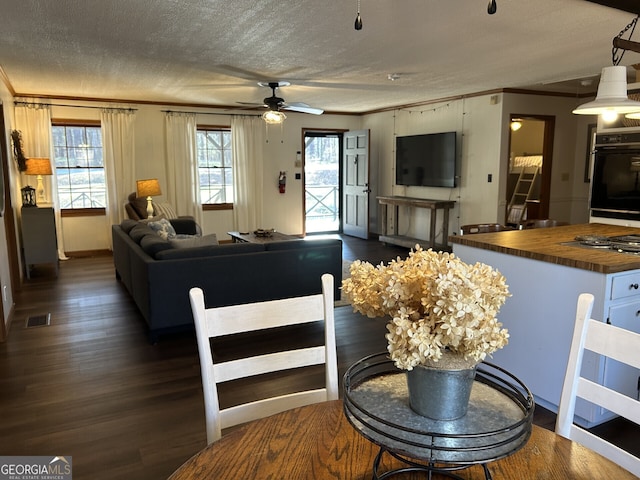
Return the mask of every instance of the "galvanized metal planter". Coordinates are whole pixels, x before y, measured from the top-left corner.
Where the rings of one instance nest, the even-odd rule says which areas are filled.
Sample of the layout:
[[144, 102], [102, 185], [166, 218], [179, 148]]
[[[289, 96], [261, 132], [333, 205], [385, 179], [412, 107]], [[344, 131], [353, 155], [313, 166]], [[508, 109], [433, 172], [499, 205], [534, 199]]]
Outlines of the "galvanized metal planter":
[[467, 412], [470, 396], [476, 373], [476, 367], [451, 370], [420, 365], [407, 372], [407, 378], [409, 401], [411, 409], [420, 415], [437, 420], [453, 420], [463, 417]]

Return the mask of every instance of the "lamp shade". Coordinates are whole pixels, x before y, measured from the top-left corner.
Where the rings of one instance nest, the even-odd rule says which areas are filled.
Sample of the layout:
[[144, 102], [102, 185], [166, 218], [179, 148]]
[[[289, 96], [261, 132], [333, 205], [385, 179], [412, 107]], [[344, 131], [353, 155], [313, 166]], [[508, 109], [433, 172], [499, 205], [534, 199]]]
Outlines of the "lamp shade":
[[28, 158], [26, 161], [26, 169], [24, 173], [27, 175], [52, 175], [52, 171], [51, 164], [49, 158]]
[[137, 180], [137, 197], [147, 197], [160, 195], [162, 194], [159, 183], [158, 179], [146, 179], [142, 180]]
[[596, 98], [595, 100], [579, 106], [573, 111], [574, 114], [595, 115], [605, 114], [611, 112], [619, 114], [625, 114], [635, 112], [640, 112], [640, 102], [628, 99], [627, 93], [626, 70], [626, 66], [614, 66], [603, 68]]

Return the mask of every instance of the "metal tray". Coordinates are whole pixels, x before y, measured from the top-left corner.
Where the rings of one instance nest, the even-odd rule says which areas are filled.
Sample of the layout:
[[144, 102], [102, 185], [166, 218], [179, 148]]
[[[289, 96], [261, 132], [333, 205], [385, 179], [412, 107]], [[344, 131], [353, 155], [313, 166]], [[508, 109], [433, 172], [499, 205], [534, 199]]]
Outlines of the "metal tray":
[[409, 406], [405, 372], [396, 368], [385, 352], [364, 358], [352, 365], [344, 376], [344, 410], [348, 421], [366, 438], [389, 451], [433, 464], [469, 465], [489, 462], [508, 456], [524, 446], [530, 437], [534, 406], [533, 396], [526, 386], [509, 372], [489, 363], [482, 363], [478, 367], [467, 414], [459, 419], [448, 421], [433, 420], [415, 413]]

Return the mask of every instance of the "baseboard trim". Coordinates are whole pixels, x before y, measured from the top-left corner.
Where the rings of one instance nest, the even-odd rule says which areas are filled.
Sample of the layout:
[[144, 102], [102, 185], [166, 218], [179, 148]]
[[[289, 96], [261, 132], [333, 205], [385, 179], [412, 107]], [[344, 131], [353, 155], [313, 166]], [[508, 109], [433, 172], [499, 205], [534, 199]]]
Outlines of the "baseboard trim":
[[79, 251], [65, 252], [65, 255], [70, 258], [81, 258], [101, 256], [108, 256], [113, 254], [110, 250], [85, 250], [83, 251]]

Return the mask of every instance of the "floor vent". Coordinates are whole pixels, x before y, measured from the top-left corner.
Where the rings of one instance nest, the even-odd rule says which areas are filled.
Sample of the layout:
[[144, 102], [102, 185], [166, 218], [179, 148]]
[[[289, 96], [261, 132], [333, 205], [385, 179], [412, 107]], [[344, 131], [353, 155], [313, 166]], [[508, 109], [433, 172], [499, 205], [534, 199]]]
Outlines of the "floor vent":
[[50, 325], [50, 321], [51, 313], [36, 315], [28, 317], [26, 323], [26, 328], [47, 326]]

